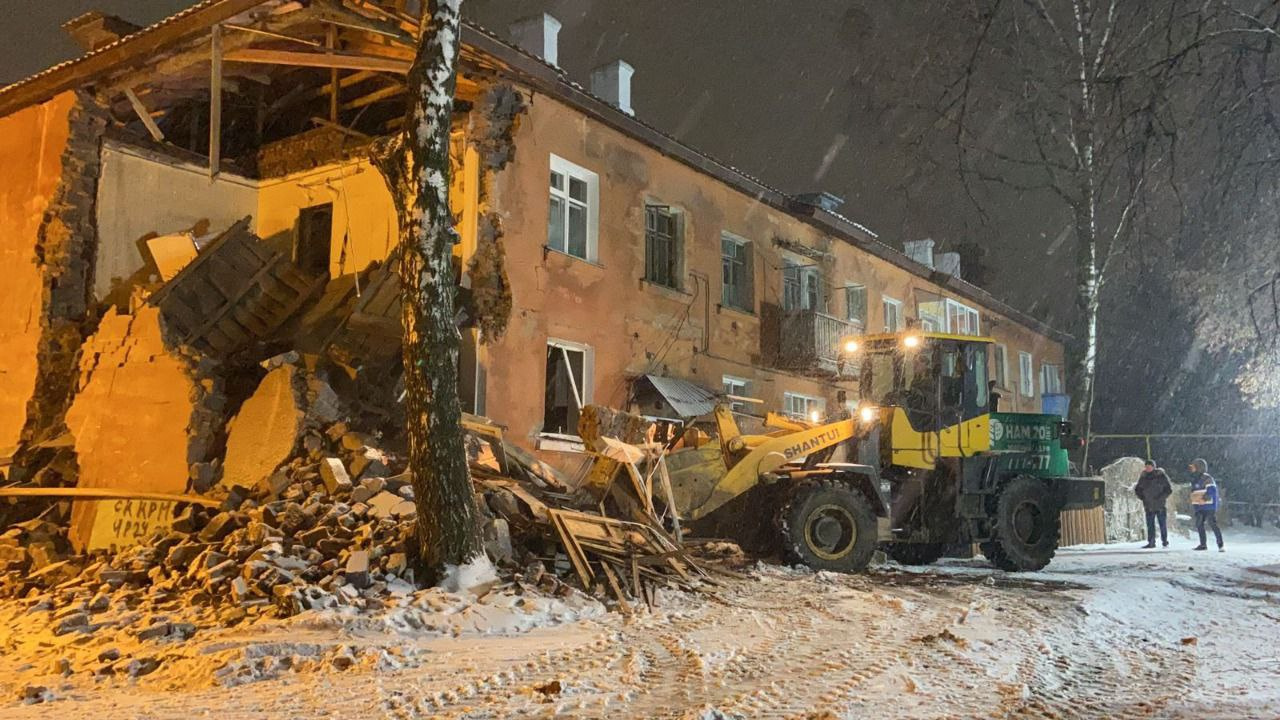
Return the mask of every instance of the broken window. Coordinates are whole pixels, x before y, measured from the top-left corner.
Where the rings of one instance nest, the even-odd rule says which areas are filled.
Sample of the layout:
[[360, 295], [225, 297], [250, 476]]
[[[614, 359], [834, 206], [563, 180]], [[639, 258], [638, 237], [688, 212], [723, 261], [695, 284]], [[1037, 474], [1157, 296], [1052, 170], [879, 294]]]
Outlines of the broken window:
[[859, 285], [850, 285], [845, 288], [846, 308], [846, 318], [849, 323], [856, 325], [859, 332], [866, 327], [867, 307], [867, 290], [865, 286]]
[[666, 206], [658, 205], [645, 205], [645, 238], [646, 260], [645, 279], [650, 282], [670, 288], [680, 289], [681, 232], [679, 215]]
[[722, 305], [752, 313], [754, 308], [752, 285], [751, 242], [722, 232]]
[[578, 420], [581, 408], [590, 401], [589, 347], [558, 341], [549, 341], [547, 345], [543, 433], [577, 435]]
[[586, 260], [594, 262], [596, 258], [595, 225], [597, 215], [598, 181], [596, 174], [553, 155], [551, 159], [549, 193], [548, 247], [553, 250]]
[[333, 209], [332, 202], [301, 209], [298, 216], [294, 255], [297, 267], [313, 275], [329, 274], [332, 239]]

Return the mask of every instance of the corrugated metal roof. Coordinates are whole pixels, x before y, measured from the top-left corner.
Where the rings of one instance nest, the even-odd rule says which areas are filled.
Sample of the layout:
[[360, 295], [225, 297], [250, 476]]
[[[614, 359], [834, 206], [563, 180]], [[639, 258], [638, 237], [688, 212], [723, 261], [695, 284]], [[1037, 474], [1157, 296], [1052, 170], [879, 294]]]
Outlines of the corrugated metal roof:
[[682, 418], [692, 418], [707, 414], [714, 410], [719, 395], [697, 384], [679, 379], [655, 375], [643, 376]]

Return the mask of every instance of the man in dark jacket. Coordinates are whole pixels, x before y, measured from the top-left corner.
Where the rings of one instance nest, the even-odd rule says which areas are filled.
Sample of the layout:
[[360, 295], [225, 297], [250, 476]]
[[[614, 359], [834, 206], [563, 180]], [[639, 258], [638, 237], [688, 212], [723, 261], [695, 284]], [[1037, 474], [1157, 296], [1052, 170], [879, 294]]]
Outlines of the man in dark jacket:
[[1146, 518], [1148, 543], [1143, 548], [1156, 548], [1155, 527], [1158, 520], [1162, 545], [1168, 548], [1167, 529], [1167, 517], [1166, 500], [1173, 493], [1170, 480], [1166, 472], [1157, 466], [1154, 460], [1147, 460], [1143, 472], [1133, 491], [1143, 502]]
[[1192, 476], [1191, 493], [1191, 502], [1195, 518], [1195, 522], [1199, 537], [1199, 544], [1194, 550], [1207, 550], [1206, 523], [1212, 528], [1220, 552], [1225, 550], [1223, 538], [1216, 519], [1216, 513], [1219, 503], [1219, 492], [1214, 478], [1208, 474], [1206, 460], [1197, 458], [1188, 466]]

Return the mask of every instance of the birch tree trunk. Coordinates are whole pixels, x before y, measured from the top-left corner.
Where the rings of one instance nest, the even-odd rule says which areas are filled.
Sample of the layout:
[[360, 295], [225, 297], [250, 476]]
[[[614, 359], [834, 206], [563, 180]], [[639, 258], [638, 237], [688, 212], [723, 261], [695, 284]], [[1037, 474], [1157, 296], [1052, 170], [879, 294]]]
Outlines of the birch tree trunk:
[[399, 270], [402, 292], [403, 356], [409, 464], [415, 494], [420, 577], [428, 584], [438, 583], [450, 567], [467, 565], [483, 558], [483, 547], [462, 432], [458, 381], [459, 333], [455, 320], [456, 285], [452, 265], [452, 248], [456, 235], [449, 206], [450, 167], [449, 140], [454, 100], [460, 24], [460, 0], [424, 0], [419, 45], [407, 82], [410, 99], [405, 132], [375, 144], [371, 157], [385, 179], [395, 202], [400, 225]]

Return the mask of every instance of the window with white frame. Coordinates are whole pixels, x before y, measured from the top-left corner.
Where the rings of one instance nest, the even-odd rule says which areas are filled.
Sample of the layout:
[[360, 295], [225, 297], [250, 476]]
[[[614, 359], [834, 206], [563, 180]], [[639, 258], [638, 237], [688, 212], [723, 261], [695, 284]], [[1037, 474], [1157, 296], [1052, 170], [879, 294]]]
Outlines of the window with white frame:
[[1025, 397], [1033, 397], [1035, 393], [1034, 381], [1033, 358], [1032, 354], [1025, 352], [1019, 352], [1019, 390], [1021, 395]]
[[1008, 381], [1008, 370], [1007, 347], [1002, 344], [995, 344], [993, 347], [993, 354], [992, 379], [995, 380], [997, 387], [1004, 389], [1009, 388]]
[[785, 392], [783, 400], [783, 413], [790, 417], [810, 421], [816, 421], [821, 419], [825, 412], [825, 399], [796, 393]]
[[922, 330], [928, 331], [943, 332], [961, 335], [980, 335], [979, 312], [973, 308], [951, 299], [944, 298], [917, 302], [917, 312]]
[[862, 285], [849, 285], [845, 287], [846, 319], [849, 323], [856, 325], [860, 331], [867, 327], [867, 288]]
[[721, 241], [722, 253], [722, 305], [749, 312], [754, 312], [754, 300], [752, 284], [752, 269], [751, 242], [722, 231]]
[[589, 346], [550, 338], [547, 343], [544, 407], [543, 433], [561, 435], [576, 436], [581, 408], [592, 401], [593, 352]]
[[946, 301], [947, 321], [947, 332], [962, 335], [980, 335], [980, 316], [976, 309], [949, 299]]
[[811, 264], [807, 265], [791, 259], [785, 259], [783, 271], [783, 308], [788, 311], [801, 310], [814, 310], [825, 313], [826, 305], [819, 268]]
[[885, 332], [898, 332], [904, 328], [902, 309], [903, 306], [901, 301], [887, 297], [882, 298], [882, 306], [884, 321], [884, 328]]
[[547, 248], [593, 262], [597, 260], [597, 228], [599, 209], [599, 183], [597, 174], [552, 154], [550, 164], [548, 238]]
[[1040, 382], [1042, 395], [1061, 394], [1062, 392], [1061, 371], [1059, 366], [1055, 364], [1043, 363], [1041, 366], [1041, 377]]
[[[727, 375], [721, 376], [725, 396], [749, 397], [750, 387], [750, 382], [748, 379]], [[734, 411], [740, 412], [745, 410], [746, 404], [742, 402], [730, 400], [730, 408]]]
[[928, 332], [946, 332], [946, 313], [945, 306], [942, 300], [918, 301], [916, 310], [921, 330]]

